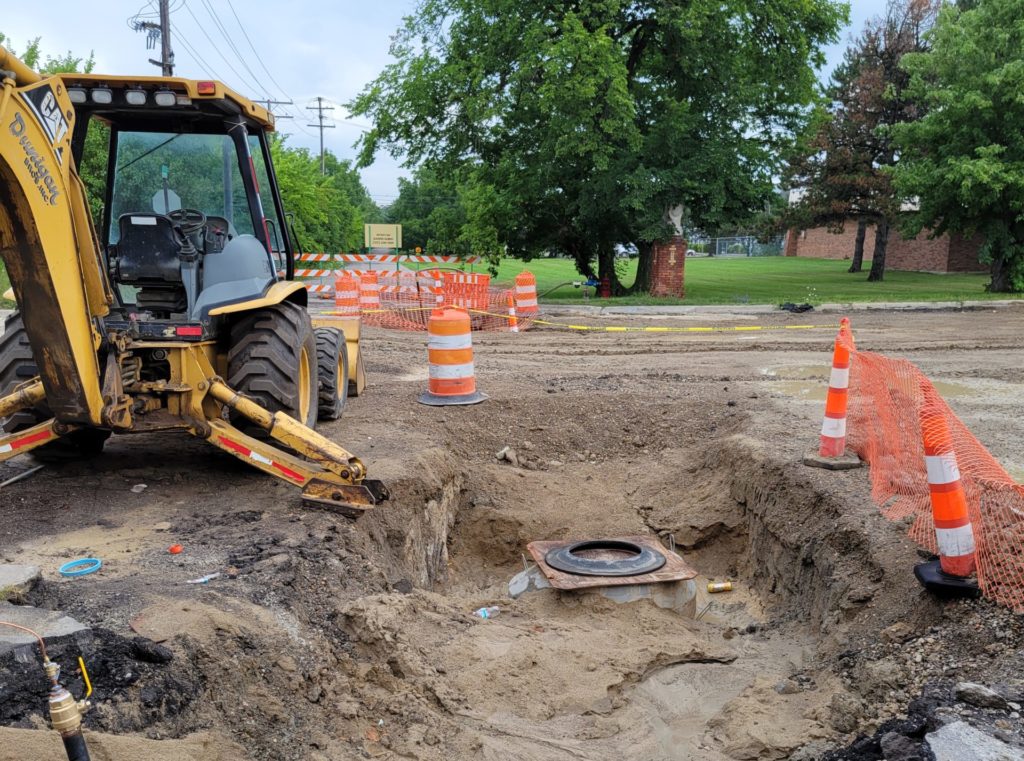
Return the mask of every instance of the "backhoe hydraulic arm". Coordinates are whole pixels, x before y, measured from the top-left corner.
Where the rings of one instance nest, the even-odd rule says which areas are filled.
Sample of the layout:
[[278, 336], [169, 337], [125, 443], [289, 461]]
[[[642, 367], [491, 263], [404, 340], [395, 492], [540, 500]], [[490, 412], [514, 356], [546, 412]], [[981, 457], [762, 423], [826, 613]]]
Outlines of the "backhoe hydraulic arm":
[[82, 184], [78, 177], [71, 152], [71, 136], [76, 115], [60, 77], [42, 79], [6, 50], [0, 47], [0, 74], [3, 83], [0, 98], [0, 252], [21, 310], [48, 404], [58, 422], [101, 425], [103, 403], [97, 350], [101, 340], [95, 318], [107, 315], [112, 297], [103, 267]]

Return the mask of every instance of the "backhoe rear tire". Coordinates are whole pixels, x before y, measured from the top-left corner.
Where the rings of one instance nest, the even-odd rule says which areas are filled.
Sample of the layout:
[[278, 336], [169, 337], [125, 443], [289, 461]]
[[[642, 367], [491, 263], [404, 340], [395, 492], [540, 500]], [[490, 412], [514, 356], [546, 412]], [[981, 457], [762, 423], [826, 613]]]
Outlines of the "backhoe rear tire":
[[348, 393], [348, 358], [346, 341], [342, 332], [333, 328], [317, 328], [315, 332], [319, 380], [318, 420], [336, 420], [342, 416]]
[[[20, 313], [16, 312], [6, 319], [4, 332], [0, 339], [0, 395], [6, 395], [19, 385], [31, 380], [38, 375], [38, 370]], [[111, 433], [106, 430], [87, 428], [75, 431], [55, 441], [32, 450], [31, 455], [40, 462], [52, 463], [99, 455]], [[32, 409], [22, 410], [0, 421], [0, 427], [6, 433], [11, 433], [31, 427], [51, 417], [51, 413], [44, 403]]]
[[[315, 425], [318, 406], [318, 382], [317, 349], [310, 317], [303, 307], [286, 302], [243, 314], [231, 327], [231, 343], [228, 355], [228, 386], [272, 412], [283, 412], [311, 428]], [[232, 423], [256, 438], [268, 439], [266, 432], [242, 416], [232, 414]]]

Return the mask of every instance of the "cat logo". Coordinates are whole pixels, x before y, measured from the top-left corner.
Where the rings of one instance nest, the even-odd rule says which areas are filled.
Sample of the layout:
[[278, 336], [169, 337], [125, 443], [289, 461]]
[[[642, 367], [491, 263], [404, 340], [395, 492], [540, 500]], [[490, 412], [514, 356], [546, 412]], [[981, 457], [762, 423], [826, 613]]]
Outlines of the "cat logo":
[[[55, 145], [63, 140], [67, 134], [69, 129], [68, 123], [64, 116], [49, 84], [44, 84], [22, 94], [34, 115], [47, 134], [51, 143]], [[62, 159], [61, 154], [57, 156]]]

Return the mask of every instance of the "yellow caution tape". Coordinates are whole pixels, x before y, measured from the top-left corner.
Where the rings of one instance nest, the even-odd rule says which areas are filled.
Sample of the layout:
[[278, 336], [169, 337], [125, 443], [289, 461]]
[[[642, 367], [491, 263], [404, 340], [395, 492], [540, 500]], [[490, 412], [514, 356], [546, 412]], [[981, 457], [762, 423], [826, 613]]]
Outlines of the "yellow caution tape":
[[[518, 315], [519, 320], [529, 320], [531, 324], [576, 331], [620, 333], [711, 333], [734, 332], [766, 332], [784, 330], [838, 330], [839, 324], [815, 325], [800, 324], [796, 325], [776, 325], [706, 326], [651, 326], [647, 327], [633, 326], [593, 326], [559, 323]], [[431, 311], [437, 307], [405, 307], [398, 309], [381, 309], [363, 310], [363, 314], [375, 314], [417, 311]], [[472, 309], [465, 309], [469, 313], [493, 317], [507, 320], [511, 319], [510, 315]]]

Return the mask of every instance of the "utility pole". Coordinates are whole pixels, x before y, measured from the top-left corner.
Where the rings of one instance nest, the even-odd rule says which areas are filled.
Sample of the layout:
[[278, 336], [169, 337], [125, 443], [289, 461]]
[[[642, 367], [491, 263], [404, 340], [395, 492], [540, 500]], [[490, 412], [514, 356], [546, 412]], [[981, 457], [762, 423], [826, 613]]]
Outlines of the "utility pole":
[[272, 113], [276, 119], [290, 119], [294, 117], [287, 114], [274, 114], [272, 110], [272, 105], [292, 105], [294, 101], [280, 101], [268, 99], [257, 101], [258, 103], [265, 104], [267, 111]]
[[323, 130], [326, 128], [334, 128], [335, 125], [324, 125], [324, 112], [334, 110], [333, 106], [323, 106], [323, 97], [317, 96], [317, 106], [307, 106], [307, 110], [316, 110], [318, 113], [318, 124], [310, 124], [306, 126], [319, 127], [320, 143], [320, 151], [321, 171], [322, 175], [326, 175]]
[[159, 0], [159, 24], [148, 21], [139, 21], [137, 16], [129, 20], [130, 24], [135, 31], [147, 31], [147, 49], [154, 49], [158, 38], [161, 46], [161, 60], [148, 59], [150, 63], [161, 68], [163, 76], [168, 77], [173, 76], [174, 54], [171, 48], [170, 17], [169, 0]]

